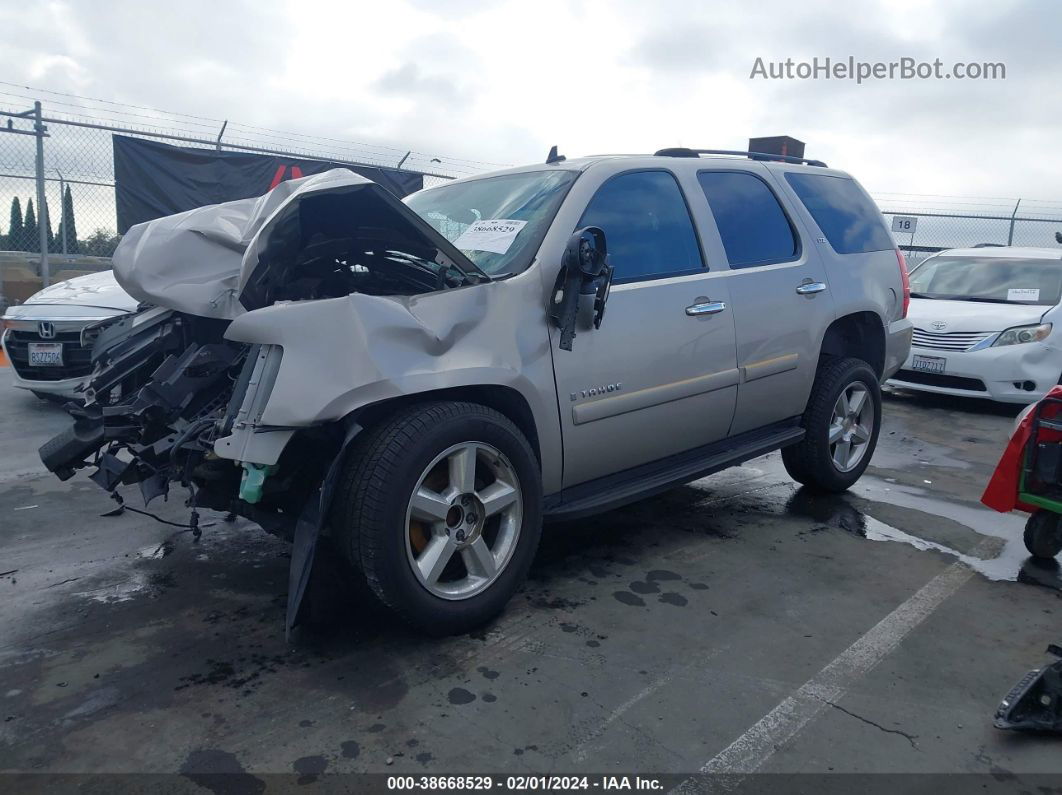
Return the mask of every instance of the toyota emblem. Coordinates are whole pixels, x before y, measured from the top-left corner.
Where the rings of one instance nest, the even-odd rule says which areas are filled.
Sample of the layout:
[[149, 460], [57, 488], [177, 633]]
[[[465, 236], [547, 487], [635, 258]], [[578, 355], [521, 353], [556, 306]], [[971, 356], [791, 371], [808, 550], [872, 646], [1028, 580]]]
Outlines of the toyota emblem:
[[947, 321], [937, 320], [939, 321], [934, 321], [931, 325], [934, 330], [941, 331], [947, 327]]
[[54, 324], [48, 321], [40, 321], [38, 325], [38, 332], [41, 339], [54, 339], [56, 335]]

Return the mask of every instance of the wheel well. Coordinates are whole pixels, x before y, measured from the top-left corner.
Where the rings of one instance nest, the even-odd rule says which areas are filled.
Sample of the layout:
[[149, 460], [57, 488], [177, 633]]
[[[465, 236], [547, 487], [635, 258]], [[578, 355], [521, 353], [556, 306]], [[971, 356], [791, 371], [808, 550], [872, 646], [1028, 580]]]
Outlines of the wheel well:
[[853, 357], [866, 361], [880, 377], [884, 371], [885, 353], [885, 334], [881, 319], [874, 312], [858, 312], [841, 317], [833, 321], [825, 333], [820, 351], [821, 355]]
[[368, 406], [358, 411], [359, 421], [364, 425], [373, 424], [400, 407], [429, 400], [447, 400], [473, 402], [492, 408], [505, 416], [515, 424], [528, 440], [540, 464], [541, 456], [536, 424], [530, 407], [524, 397], [513, 388], [496, 385], [476, 385], [428, 391], [399, 397]]

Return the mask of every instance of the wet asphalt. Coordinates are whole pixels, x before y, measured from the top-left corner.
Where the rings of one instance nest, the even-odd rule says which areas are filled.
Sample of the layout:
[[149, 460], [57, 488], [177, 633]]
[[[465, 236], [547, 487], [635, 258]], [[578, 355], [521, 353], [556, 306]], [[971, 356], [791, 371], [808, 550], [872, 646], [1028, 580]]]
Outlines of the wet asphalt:
[[[1062, 642], [1062, 577], [1057, 566], [1032, 563], [1020, 540], [1025, 515], [997, 515], [977, 503], [1018, 409], [900, 392], [886, 395], [883, 431], [870, 471], [848, 496], [820, 497], [795, 487], [775, 454], [629, 507], [579, 523], [549, 526], [528, 583], [497, 621], [470, 636], [433, 640], [413, 634], [369, 603], [343, 605], [330, 625], [288, 644], [283, 627], [289, 548], [243, 520], [228, 525], [212, 514], [201, 541], [139, 515], [100, 516], [113, 505], [83, 474], [64, 484], [42, 470], [35, 449], [68, 421], [60, 408], [0, 385], [0, 771], [184, 773], [190, 782], [209, 772], [295, 773], [302, 784], [332, 772], [693, 772], [703, 768], [791, 772], [978, 772], [1018, 783], [1028, 773], [1062, 773], [1062, 739], [997, 732], [990, 720], [1001, 697], [1028, 670], [1042, 663], [1048, 642]], [[158, 513], [180, 523], [186, 515], [176, 495]]]

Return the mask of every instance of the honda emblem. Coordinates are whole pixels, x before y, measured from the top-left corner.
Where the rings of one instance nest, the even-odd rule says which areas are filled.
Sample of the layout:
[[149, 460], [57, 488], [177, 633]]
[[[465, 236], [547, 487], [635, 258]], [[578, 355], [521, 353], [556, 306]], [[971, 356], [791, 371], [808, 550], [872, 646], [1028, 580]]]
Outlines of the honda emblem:
[[54, 339], [56, 335], [55, 325], [49, 321], [40, 321], [38, 325], [38, 332], [41, 339]]

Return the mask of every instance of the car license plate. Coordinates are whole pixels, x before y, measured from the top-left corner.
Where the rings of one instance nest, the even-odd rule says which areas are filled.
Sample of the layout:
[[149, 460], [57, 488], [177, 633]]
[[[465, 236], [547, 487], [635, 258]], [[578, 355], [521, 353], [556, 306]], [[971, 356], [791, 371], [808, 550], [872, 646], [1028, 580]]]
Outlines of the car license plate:
[[51, 367], [63, 365], [63, 356], [62, 343], [29, 343], [29, 364], [32, 366]]
[[916, 355], [912, 358], [911, 370], [920, 371], [937, 374], [944, 374], [947, 358]]

